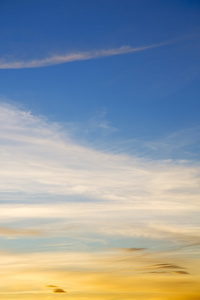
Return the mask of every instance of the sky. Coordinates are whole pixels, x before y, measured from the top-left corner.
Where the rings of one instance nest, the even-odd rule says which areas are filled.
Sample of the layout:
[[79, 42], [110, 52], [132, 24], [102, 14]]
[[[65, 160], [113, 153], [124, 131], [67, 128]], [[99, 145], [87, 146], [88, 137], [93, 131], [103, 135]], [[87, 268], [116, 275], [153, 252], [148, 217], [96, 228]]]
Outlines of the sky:
[[52, 300], [56, 299], [85, 300], [198, 300], [200, 296], [200, 224], [199, 219], [200, 179], [200, 84], [200, 4], [198, 0], [175, 0], [171, 1], [149, 0], [9, 0], [0, 0], [0, 220], [0, 297], [4, 300]]

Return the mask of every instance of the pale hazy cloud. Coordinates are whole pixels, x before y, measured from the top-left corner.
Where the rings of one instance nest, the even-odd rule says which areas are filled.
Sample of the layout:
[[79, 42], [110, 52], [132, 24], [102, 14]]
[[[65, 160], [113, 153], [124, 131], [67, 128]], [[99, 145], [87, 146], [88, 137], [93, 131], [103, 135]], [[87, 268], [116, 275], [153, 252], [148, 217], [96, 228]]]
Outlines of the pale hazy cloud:
[[[1, 126], [0, 137], [2, 142], [1, 149], [1, 157], [2, 157], [0, 174], [1, 184], [1, 192], [17, 193], [22, 192], [28, 195], [38, 194], [78, 196], [94, 199], [124, 201], [128, 203], [134, 203], [135, 207], [146, 205], [147, 202], [152, 204], [152, 208], [166, 204], [170, 209], [177, 205], [181, 202], [181, 208], [185, 206], [190, 207], [195, 207], [198, 199], [198, 193], [190, 196], [187, 194], [187, 190], [195, 189], [196, 191], [200, 190], [198, 182], [199, 170], [199, 165], [178, 162], [152, 161], [148, 159], [140, 159], [136, 157], [123, 154], [118, 155], [106, 152], [95, 150], [89, 147], [79, 145], [78, 143], [70, 139], [68, 134], [56, 124], [51, 123], [42, 118], [34, 116], [29, 112], [22, 111], [14, 107], [2, 105], [0, 111], [0, 118]], [[188, 204], [188, 197], [191, 198]]]
[[[109, 237], [116, 236], [141, 237], [145, 239], [149, 238], [158, 239], [168, 239], [180, 246], [199, 243], [199, 234], [197, 229], [198, 221], [197, 215], [200, 191], [199, 179], [200, 167], [196, 162], [172, 160], [168, 161], [148, 159], [126, 154], [115, 154], [110, 151], [96, 150], [88, 145], [82, 145], [76, 140], [72, 139], [70, 130], [60, 124], [53, 123], [40, 116], [36, 116], [29, 112], [11, 105], [0, 104], [0, 131], [1, 147], [0, 152], [1, 156], [0, 167], [0, 195], [3, 200], [0, 206], [0, 214], [1, 222], [10, 222], [21, 219], [25, 220], [24, 227], [29, 228], [33, 219], [42, 219], [46, 221], [45, 235], [66, 235], [65, 225], [69, 228], [66, 233], [71, 237], [88, 237], [92, 234]], [[61, 223], [56, 230], [53, 220]], [[190, 220], [189, 224], [183, 222], [186, 216]], [[8, 234], [20, 234], [13, 231], [7, 231]], [[12, 205], [5, 202], [12, 198]], [[189, 193], [192, 189], [196, 193]], [[62, 196], [62, 201], [58, 200]]]
[[[149, 264], [158, 260], [162, 261], [166, 257], [155, 253], [150, 253], [144, 256], [137, 256], [131, 261], [126, 260], [127, 256], [123, 253], [120, 254], [115, 251], [112, 252], [110, 251], [90, 252], [86, 251], [77, 252], [73, 251], [58, 251], [54, 252], [50, 251], [44, 251], [46, 252], [25, 253], [21, 254], [15, 253], [0, 253], [1, 260], [0, 265], [0, 274], [12, 270], [15, 272], [18, 270], [33, 269], [54, 270], [58, 269], [73, 270], [87, 270], [110, 271], [115, 269], [119, 270], [119, 265], [121, 270], [130, 270], [130, 266], [132, 267], [132, 271], [151, 271], [168, 270], [173, 271], [182, 270], [186, 271], [186, 267], [181, 266], [174, 263], [161, 263]], [[57, 286], [46, 285], [46, 287], [53, 288], [58, 287], [59, 283]], [[135, 269], [133, 268], [135, 265]]]

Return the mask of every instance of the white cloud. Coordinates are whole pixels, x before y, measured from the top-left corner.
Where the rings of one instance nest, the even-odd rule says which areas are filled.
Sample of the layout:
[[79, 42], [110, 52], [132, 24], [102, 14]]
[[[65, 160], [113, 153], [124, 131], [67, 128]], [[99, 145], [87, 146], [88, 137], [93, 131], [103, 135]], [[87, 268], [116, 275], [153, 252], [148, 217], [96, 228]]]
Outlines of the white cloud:
[[35, 59], [28, 61], [8, 61], [1, 59], [0, 62], [0, 69], [16, 69], [29, 68], [44, 67], [54, 65], [71, 62], [76, 61], [80, 61], [105, 57], [124, 54], [130, 53], [137, 52], [153, 48], [165, 45], [171, 43], [169, 42], [164, 42], [162, 43], [154, 44], [146, 46], [140, 47], [136, 47], [136, 48], [128, 46], [123, 46], [119, 48], [115, 48], [106, 50], [99, 50], [83, 52], [78, 52], [61, 55], [55, 55], [51, 56], [41, 59]]

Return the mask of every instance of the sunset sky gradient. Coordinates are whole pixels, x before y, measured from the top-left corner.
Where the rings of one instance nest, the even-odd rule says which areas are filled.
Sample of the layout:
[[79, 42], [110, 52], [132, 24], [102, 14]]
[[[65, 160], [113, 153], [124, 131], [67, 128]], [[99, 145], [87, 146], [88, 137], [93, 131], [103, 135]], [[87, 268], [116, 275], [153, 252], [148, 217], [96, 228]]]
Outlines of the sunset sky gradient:
[[170, 1], [148, 0], [75, 0], [35, 0], [7, 1], [1, 0], [0, 5], [0, 36], [1, 40], [0, 57], [0, 213], [0, 298], [7, 300], [57, 299], [86, 300], [200, 300], [200, 208], [200, 104], [199, 100], [200, 88], [200, 1], [178, 0]]

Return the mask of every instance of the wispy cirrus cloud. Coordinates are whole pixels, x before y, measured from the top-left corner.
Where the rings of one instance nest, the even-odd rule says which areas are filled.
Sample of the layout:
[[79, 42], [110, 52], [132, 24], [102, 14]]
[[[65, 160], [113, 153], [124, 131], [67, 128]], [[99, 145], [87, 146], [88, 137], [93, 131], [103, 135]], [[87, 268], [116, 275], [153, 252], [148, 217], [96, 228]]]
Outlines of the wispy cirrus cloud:
[[77, 52], [60, 55], [54, 55], [50, 56], [40, 59], [34, 59], [27, 61], [20, 60], [18, 61], [12, 60], [14, 61], [7, 61], [4, 59], [0, 59], [0, 69], [15, 69], [32, 68], [45, 67], [55, 65], [72, 62], [77, 61], [81, 61], [106, 57], [125, 54], [131, 53], [138, 52], [166, 45], [167, 44], [171, 43], [171, 41], [166, 41], [168, 42], [165, 42], [139, 47], [124, 46], [117, 48], [98, 50], [81, 52]]

